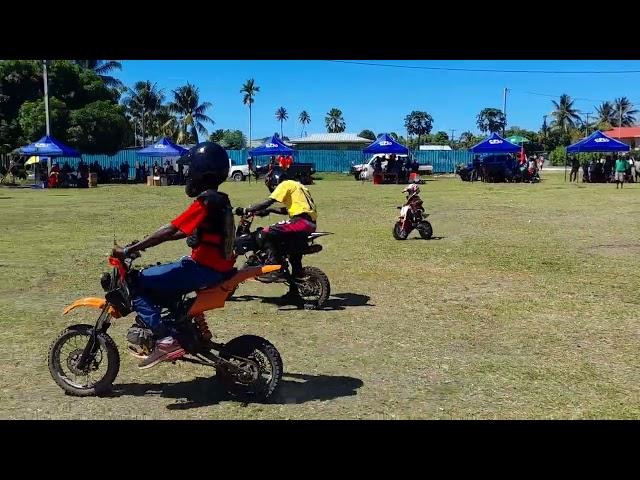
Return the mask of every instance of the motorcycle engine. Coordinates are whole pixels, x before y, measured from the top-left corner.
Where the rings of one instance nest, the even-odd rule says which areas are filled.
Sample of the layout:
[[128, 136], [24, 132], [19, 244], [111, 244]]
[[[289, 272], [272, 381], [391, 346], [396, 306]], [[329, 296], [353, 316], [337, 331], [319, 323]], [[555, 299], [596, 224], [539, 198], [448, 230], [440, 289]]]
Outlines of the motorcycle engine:
[[135, 323], [127, 332], [126, 338], [129, 343], [129, 349], [136, 353], [134, 354], [148, 356], [153, 349], [154, 345], [153, 334], [151, 330], [140, 326]]

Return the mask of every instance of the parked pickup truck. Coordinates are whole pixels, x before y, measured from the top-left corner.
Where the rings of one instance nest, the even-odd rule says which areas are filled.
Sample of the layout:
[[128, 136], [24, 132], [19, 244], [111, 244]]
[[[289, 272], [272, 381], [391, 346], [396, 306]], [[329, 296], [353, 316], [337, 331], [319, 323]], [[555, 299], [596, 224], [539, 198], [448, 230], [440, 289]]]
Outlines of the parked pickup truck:
[[228, 178], [232, 180], [237, 182], [244, 181], [249, 174], [249, 168], [247, 164], [242, 165], [230, 165], [229, 174]]
[[[384, 160], [385, 154], [375, 154], [366, 163], [353, 165], [350, 173], [354, 176], [356, 180], [371, 180], [373, 177], [373, 166], [376, 158], [381, 157], [383, 171], [386, 167], [387, 161]], [[419, 174], [424, 175], [429, 175], [433, 173], [433, 167], [430, 165], [419, 165]], [[400, 161], [404, 163], [406, 159], [407, 155], [396, 155], [396, 158]]]
[[[293, 163], [287, 171], [288, 176], [292, 179], [296, 180], [305, 185], [313, 184], [313, 180], [312, 176], [316, 173], [314, 163]], [[268, 170], [268, 165], [256, 167], [255, 171], [256, 177], [264, 177]]]

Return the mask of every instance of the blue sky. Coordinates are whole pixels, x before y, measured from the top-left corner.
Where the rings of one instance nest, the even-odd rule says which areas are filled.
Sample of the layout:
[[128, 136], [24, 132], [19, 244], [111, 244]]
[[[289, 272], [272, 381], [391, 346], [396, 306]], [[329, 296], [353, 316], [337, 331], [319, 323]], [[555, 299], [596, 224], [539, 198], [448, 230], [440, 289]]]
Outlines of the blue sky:
[[[325, 132], [324, 117], [332, 106], [342, 109], [348, 132], [358, 133], [367, 127], [377, 133], [394, 131], [403, 135], [404, 116], [412, 110], [425, 110], [434, 117], [434, 131], [455, 129], [455, 138], [466, 129], [476, 133], [475, 116], [484, 107], [502, 108], [504, 87], [510, 88], [507, 99], [507, 117], [509, 125], [535, 130], [541, 125], [543, 116], [552, 111], [551, 95], [555, 97], [565, 93], [577, 98], [576, 105], [582, 112], [593, 112], [600, 101], [626, 96], [640, 106], [640, 73], [608, 74], [561, 74], [440, 71], [369, 66], [318, 60], [308, 61], [248, 61], [122, 60], [123, 70], [115, 74], [130, 87], [137, 80], [152, 80], [167, 92], [189, 81], [200, 88], [201, 98], [214, 104], [209, 114], [215, 121], [215, 126], [207, 128], [239, 129], [248, 134], [248, 108], [242, 104], [240, 88], [246, 79], [253, 77], [260, 88], [253, 109], [253, 138], [265, 137], [280, 129], [275, 117], [276, 108], [284, 106], [289, 113], [289, 119], [284, 125], [284, 135], [292, 137], [301, 135], [297, 118], [300, 111], [307, 110], [312, 119], [308, 133]], [[640, 70], [640, 61], [413, 61], [405, 60], [383, 61], [369, 60], [376, 63], [417, 66], [480, 69], [582, 71]]]

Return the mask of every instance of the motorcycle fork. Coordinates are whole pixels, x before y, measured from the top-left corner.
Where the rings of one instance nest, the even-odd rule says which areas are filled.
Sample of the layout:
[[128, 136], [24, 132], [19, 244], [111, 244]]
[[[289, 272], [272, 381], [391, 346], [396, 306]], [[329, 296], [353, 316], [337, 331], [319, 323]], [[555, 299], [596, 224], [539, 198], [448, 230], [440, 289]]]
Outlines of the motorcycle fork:
[[99, 316], [94, 327], [91, 332], [91, 336], [85, 347], [81, 356], [78, 362], [77, 367], [80, 371], [85, 369], [89, 361], [93, 359], [99, 348], [98, 335], [100, 333], [106, 332], [110, 326], [109, 317], [110, 317], [109, 312], [110, 304], [106, 303]]

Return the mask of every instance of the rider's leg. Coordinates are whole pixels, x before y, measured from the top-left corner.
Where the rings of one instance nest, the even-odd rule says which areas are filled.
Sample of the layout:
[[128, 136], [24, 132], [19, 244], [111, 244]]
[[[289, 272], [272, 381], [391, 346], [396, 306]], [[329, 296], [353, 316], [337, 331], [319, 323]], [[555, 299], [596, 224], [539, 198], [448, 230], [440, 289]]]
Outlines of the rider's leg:
[[[316, 231], [316, 225], [302, 218], [296, 218], [288, 221], [279, 223], [263, 229], [262, 233], [262, 237], [267, 255], [267, 264], [281, 264], [284, 254], [281, 250], [281, 243], [288, 242], [294, 235], [297, 239], [301, 235], [305, 236]], [[292, 263], [292, 268], [295, 272], [301, 270], [301, 256], [298, 270], [293, 264], [295, 260], [291, 254], [289, 257]]]
[[174, 263], [156, 266], [145, 269], [140, 273], [134, 288], [136, 293], [133, 299], [133, 305], [140, 318], [153, 332], [156, 337], [161, 339], [156, 344], [156, 348], [149, 357], [140, 364], [140, 368], [148, 368], [164, 360], [170, 360], [184, 355], [184, 351], [178, 342], [174, 337], [177, 333], [170, 325], [164, 324], [160, 317], [161, 308], [169, 305], [182, 295], [200, 289], [214, 285], [224, 279], [225, 274], [199, 264], [194, 261], [189, 257], [185, 257]]

